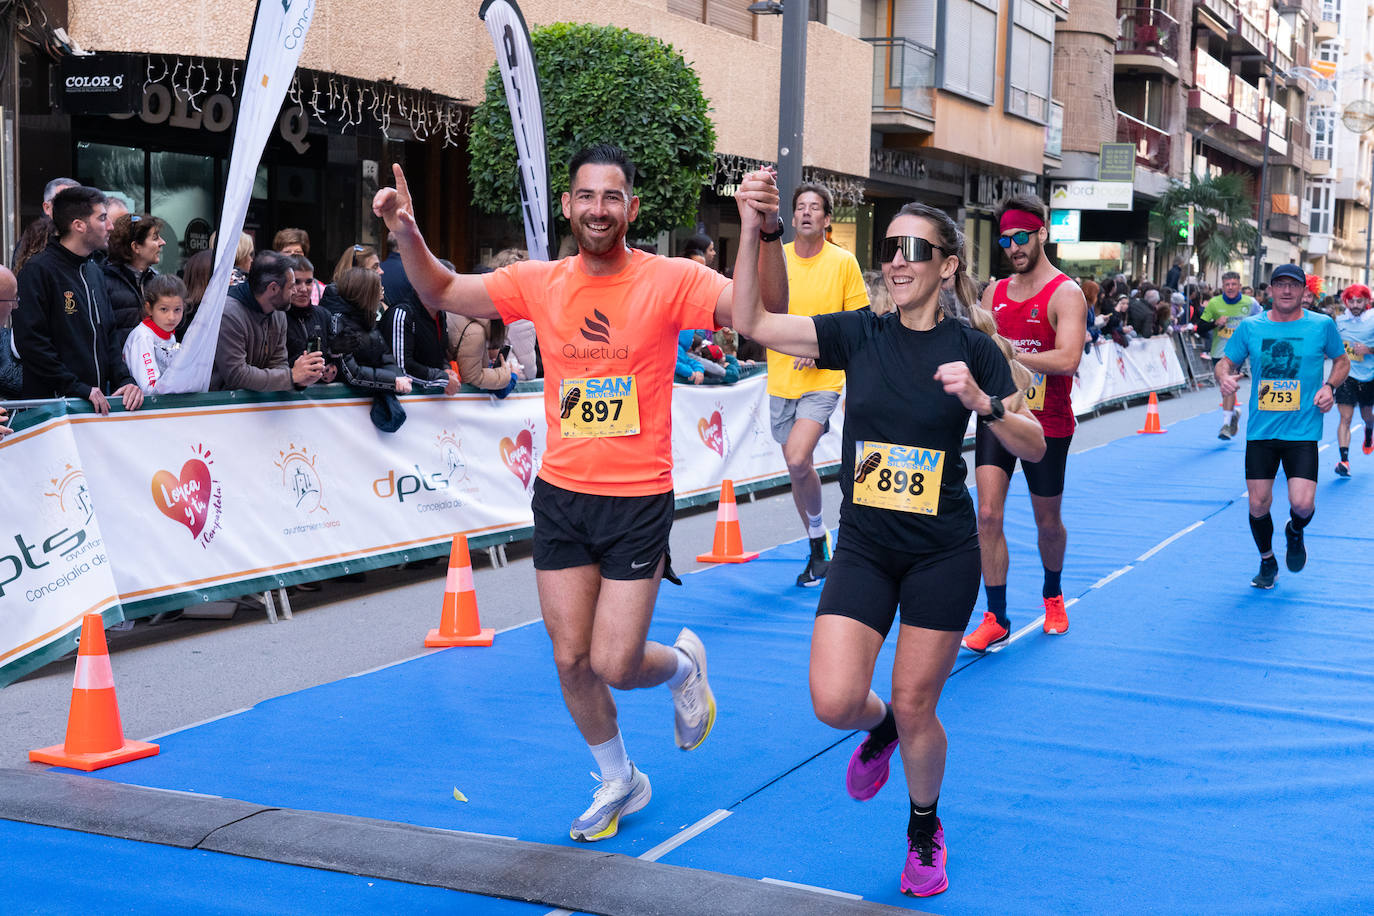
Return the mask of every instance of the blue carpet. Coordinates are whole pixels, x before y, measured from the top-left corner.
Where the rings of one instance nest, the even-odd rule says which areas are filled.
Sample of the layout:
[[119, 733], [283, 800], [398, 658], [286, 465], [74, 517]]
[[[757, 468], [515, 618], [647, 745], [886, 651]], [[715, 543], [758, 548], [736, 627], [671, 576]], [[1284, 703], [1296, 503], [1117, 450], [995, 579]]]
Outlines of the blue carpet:
[[[1174, 423], [1167, 435], [1133, 437], [1072, 457], [1064, 511], [1070, 539], [1064, 594], [1077, 597], [1064, 638], [1033, 633], [994, 656], [963, 654], [940, 707], [951, 747], [941, 807], [951, 849], [949, 892], [912, 902], [895, 892], [904, 852], [905, 786], [898, 768], [878, 799], [859, 805], [843, 795], [843, 767], [856, 741], [817, 723], [808, 704], [807, 659], [816, 592], [792, 586], [806, 545], [785, 544], [750, 564], [709, 569], [662, 590], [650, 638], [669, 643], [686, 623], [705, 639], [721, 716], [708, 743], [689, 755], [673, 747], [671, 705], [664, 689], [615, 694], [630, 755], [654, 782], [654, 802], [596, 848], [636, 856], [720, 808], [732, 814], [666, 856], [665, 862], [826, 887], [889, 903], [949, 913], [1357, 911], [1374, 909], [1372, 781], [1374, 620], [1365, 586], [1374, 460], [1354, 461], [1352, 480], [1329, 480], [1335, 450], [1324, 451], [1308, 568], [1262, 593], [1247, 586], [1258, 564], [1246, 523], [1242, 443], [1215, 440], [1216, 417]], [[162, 754], [94, 775], [137, 784], [229, 796], [257, 802], [567, 844], [567, 824], [589, 802], [591, 759], [563, 707], [545, 634], [536, 625], [500, 635], [491, 649], [456, 649], [272, 700], [247, 712], [161, 739]], [[1040, 569], [1025, 484], [1017, 475], [1007, 509], [1012, 623], [1024, 625], [1040, 613]], [[1274, 508], [1280, 553], [1286, 508], [1281, 477]], [[879, 660], [875, 683], [887, 694], [891, 646]], [[1204, 523], [1143, 561], [1142, 554], [1198, 521]], [[740, 508], [746, 545], [751, 541], [747, 503]]]

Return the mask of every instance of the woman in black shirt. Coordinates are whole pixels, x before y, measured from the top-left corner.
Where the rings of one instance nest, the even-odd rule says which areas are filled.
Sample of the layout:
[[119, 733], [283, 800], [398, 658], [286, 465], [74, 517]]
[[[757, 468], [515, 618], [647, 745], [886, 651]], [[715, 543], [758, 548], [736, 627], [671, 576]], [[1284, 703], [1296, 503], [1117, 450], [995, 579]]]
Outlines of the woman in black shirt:
[[[815, 359], [817, 367], [846, 370], [847, 399], [842, 444], [842, 508], [836, 549], [819, 603], [812, 644], [810, 686], [816, 716], [833, 727], [870, 732], [849, 761], [845, 787], [856, 800], [872, 798], [888, 778], [888, 760], [899, 743], [911, 798], [907, 858], [900, 889], [911, 896], [930, 896], [946, 889], [944, 835], [935, 811], [946, 757], [946, 736], [936, 714], [937, 701], [954, 662], [977, 597], [981, 571], [975, 505], [968, 492], [962, 444], [971, 410], [1009, 451], [1028, 461], [1040, 460], [1045, 450], [1043, 431], [1020, 395], [1030, 378], [1011, 358], [1011, 345], [995, 336], [995, 321], [978, 304], [975, 287], [966, 270], [963, 235], [949, 215], [921, 204], [907, 204], [891, 222], [881, 248], [882, 273], [898, 311], [879, 317], [867, 309], [811, 317], [764, 313], [758, 295], [756, 262], [760, 228], [774, 221], [767, 205], [740, 198], [742, 233], [736, 264], [733, 318], [738, 331], [782, 353]], [[898, 608], [901, 617], [889, 705], [870, 689], [876, 660]], [[938, 304], [941, 284], [950, 279], [972, 326], [946, 316]]]

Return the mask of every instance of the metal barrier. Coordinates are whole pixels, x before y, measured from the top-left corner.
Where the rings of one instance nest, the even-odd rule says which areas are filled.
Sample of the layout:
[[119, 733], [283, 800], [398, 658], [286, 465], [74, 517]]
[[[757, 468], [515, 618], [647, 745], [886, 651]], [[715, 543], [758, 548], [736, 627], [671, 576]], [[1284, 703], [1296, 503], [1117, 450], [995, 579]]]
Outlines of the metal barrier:
[[1193, 331], [1177, 332], [1173, 335], [1176, 348], [1189, 378], [1190, 387], [1194, 390], [1204, 387], [1210, 387], [1216, 385], [1208, 340]]

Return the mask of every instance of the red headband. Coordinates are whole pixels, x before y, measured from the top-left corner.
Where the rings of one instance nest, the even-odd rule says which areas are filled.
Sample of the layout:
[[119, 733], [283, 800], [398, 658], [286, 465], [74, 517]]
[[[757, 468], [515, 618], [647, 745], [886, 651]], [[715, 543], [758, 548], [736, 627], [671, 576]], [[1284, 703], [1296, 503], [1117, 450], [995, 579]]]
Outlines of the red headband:
[[1016, 209], [1008, 209], [1001, 218], [1000, 225], [1000, 232], [1005, 233], [1009, 231], [1020, 230], [1036, 231], [1044, 227], [1044, 223], [1036, 215], [1027, 211]]

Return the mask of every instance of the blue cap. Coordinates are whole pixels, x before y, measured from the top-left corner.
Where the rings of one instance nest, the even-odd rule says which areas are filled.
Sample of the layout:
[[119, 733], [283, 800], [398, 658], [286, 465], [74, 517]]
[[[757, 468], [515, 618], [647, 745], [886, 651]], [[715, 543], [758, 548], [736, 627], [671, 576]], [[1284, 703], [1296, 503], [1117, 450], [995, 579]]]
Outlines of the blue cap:
[[1305, 285], [1306, 281], [1306, 275], [1302, 268], [1295, 264], [1281, 264], [1272, 271], [1270, 279], [1270, 284], [1282, 278], [1286, 278], [1294, 280]]

